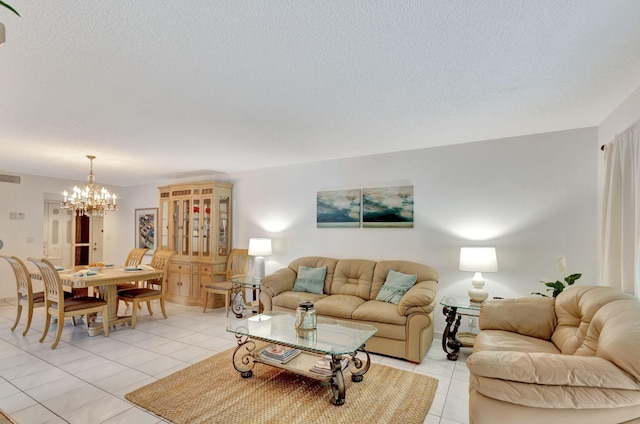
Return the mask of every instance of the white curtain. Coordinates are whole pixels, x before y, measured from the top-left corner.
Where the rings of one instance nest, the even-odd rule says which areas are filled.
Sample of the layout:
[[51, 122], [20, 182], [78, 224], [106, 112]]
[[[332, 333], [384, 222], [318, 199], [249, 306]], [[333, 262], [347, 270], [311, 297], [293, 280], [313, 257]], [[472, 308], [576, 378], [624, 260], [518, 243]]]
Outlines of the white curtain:
[[603, 198], [602, 231], [602, 282], [606, 285], [619, 288], [623, 291], [637, 296], [640, 295], [639, 277], [640, 256], [640, 120], [622, 133], [617, 135], [613, 141], [605, 147], [605, 182]]

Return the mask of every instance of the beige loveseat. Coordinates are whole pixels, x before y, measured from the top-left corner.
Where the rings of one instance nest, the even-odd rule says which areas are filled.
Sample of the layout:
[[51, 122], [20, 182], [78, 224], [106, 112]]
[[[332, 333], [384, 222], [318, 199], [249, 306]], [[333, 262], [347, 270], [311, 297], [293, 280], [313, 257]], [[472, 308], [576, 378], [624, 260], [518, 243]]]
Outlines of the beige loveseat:
[[637, 298], [614, 289], [601, 286], [571, 286], [555, 298], [536, 297], [485, 301], [481, 308], [479, 322], [480, 332], [476, 338], [472, 354], [466, 362], [470, 371], [469, 400], [470, 424], [506, 422], [521, 423], [589, 423], [600, 424], [630, 422], [640, 422], [640, 303]]
[[[263, 278], [260, 296], [265, 311], [294, 311], [302, 301], [313, 301], [318, 315], [370, 324], [379, 329], [374, 337], [367, 342], [366, 347], [367, 351], [405, 359], [417, 363], [421, 362], [433, 339], [433, 316], [436, 303], [436, 292], [438, 281], [438, 273], [431, 267], [408, 261], [376, 261], [357, 259], [337, 259], [322, 257], [304, 257], [292, 261], [289, 266]], [[404, 274], [417, 275], [416, 281], [401, 298], [398, 304], [376, 300], [391, 270]], [[300, 266], [314, 268], [327, 267], [321, 294], [293, 291]]]

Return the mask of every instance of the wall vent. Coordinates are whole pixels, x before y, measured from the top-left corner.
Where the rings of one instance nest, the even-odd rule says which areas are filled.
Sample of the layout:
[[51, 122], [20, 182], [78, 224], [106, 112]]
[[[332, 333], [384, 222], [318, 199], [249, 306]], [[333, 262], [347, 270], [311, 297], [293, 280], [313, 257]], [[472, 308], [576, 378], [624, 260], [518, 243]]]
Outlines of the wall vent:
[[0, 174], [0, 182], [3, 182], [20, 184], [20, 176], [16, 176], [3, 174]]

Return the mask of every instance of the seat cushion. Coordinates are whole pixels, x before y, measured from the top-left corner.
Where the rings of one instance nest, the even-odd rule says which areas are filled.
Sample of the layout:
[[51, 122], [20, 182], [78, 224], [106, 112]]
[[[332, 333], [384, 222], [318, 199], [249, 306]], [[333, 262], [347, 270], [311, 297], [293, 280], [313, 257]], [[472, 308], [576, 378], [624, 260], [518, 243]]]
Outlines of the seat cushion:
[[205, 285], [204, 287], [208, 289], [221, 290], [232, 290], [233, 288], [233, 283], [229, 282], [230, 281], [226, 281], [224, 282], [218, 282]]
[[[107, 304], [105, 300], [93, 297], [77, 297], [75, 298], [70, 298], [65, 300], [64, 311], [67, 312], [85, 309], [88, 308], [103, 306]], [[57, 307], [57, 304], [54, 304], [54, 307]]]
[[163, 293], [160, 291], [147, 288], [137, 288], [135, 289], [125, 290], [118, 292], [118, 296], [122, 298], [132, 299], [133, 298], [137, 298], [152, 297], [161, 295]]
[[474, 343], [474, 352], [489, 351], [504, 351], [533, 352], [560, 353], [558, 349], [552, 342], [543, 340], [537, 338], [501, 330], [482, 330], [476, 337]]
[[346, 318], [351, 319], [354, 311], [366, 301], [358, 296], [350, 295], [331, 295], [315, 301], [315, 307], [319, 315], [341, 318]]
[[403, 315], [399, 315], [397, 306], [391, 303], [374, 300], [366, 301], [356, 309], [352, 314], [352, 318], [357, 320], [391, 324], [405, 326], [407, 321], [407, 317]]

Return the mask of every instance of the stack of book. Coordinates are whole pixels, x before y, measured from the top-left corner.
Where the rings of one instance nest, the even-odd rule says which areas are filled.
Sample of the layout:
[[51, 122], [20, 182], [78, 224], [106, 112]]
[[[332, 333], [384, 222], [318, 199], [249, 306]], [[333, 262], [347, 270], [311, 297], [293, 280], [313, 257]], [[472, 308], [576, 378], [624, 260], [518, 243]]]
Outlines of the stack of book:
[[[319, 359], [310, 369], [310, 371], [316, 373], [324, 375], [332, 375], [332, 357], [329, 355], [325, 355]], [[349, 362], [349, 358], [346, 356], [344, 356], [341, 361], [341, 368], [344, 370], [346, 366], [347, 366]]]
[[290, 347], [278, 345], [271, 345], [263, 350], [260, 355], [265, 359], [276, 362], [281, 363], [286, 363], [302, 352], [298, 349]]

